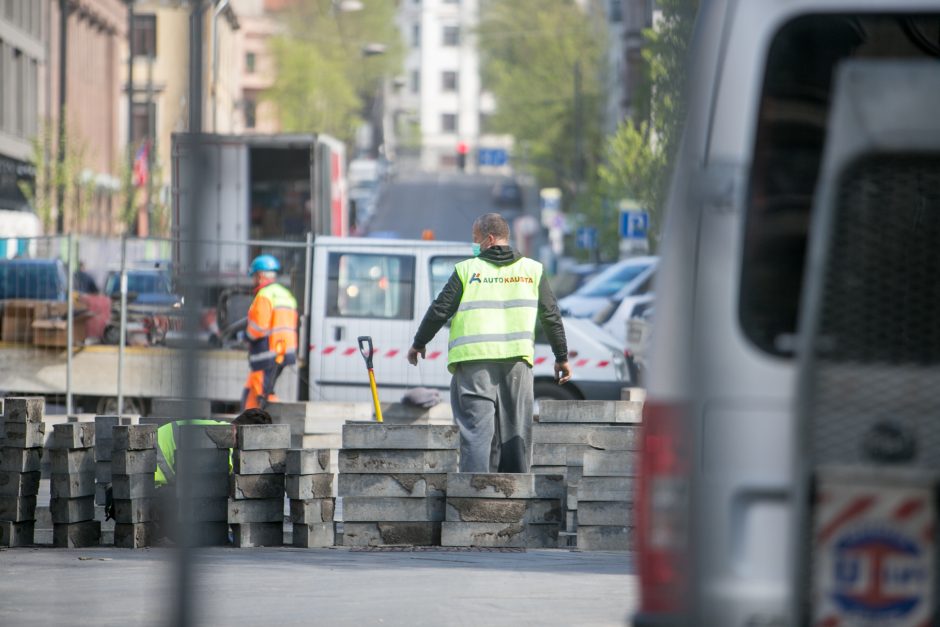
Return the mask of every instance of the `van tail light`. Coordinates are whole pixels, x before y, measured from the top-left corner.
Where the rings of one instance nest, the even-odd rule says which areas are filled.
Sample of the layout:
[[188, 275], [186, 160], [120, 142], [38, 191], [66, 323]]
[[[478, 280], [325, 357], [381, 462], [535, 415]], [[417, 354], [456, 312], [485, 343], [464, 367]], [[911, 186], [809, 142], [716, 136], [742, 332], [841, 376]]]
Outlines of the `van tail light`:
[[682, 410], [679, 405], [648, 401], [644, 404], [642, 430], [642, 447], [635, 508], [637, 539], [637, 561], [640, 584], [640, 610], [645, 613], [672, 613], [684, 610], [687, 590], [689, 514], [689, 466], [682, 444]]

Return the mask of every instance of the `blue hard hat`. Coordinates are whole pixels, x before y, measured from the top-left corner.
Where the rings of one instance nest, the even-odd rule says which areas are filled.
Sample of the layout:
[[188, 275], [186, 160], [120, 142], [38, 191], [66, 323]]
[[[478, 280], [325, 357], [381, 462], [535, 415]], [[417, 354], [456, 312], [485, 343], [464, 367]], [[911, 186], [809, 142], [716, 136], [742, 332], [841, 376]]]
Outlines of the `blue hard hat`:
[[256, 257], [252, 262], [247, 275], [251, 276], [258, 272], [279, 272], [281, 268], [279, 262], [274, 256], [267, 254], [263, 254]]

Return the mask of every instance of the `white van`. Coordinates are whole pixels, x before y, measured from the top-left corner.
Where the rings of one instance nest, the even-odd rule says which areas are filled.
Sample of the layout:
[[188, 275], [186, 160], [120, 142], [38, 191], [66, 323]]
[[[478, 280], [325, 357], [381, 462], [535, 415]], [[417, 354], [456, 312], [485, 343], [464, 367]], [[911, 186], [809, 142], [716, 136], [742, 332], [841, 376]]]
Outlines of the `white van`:
[[[372, 336], [374, 347], [374, 370], [382, 402], [399, 402], [406, 389], [417, 387], [438, 388], [444, 401], [449, 401], [450, 374], [447, 369], [447, 327], [443, 328], [426, 347], [426, 357], [415, 367], [407, 363], [406, 355], [426, 310], [450, 277], [456, 263], [470, 256], [468, 243], [390, 239], [321, 237], [316, 240], [312, 299], [310, 357], [310, 398], [314, 400], [343, 401], [369, 401], [369, 381], [356, 339], [360, 336]], [[622, 347], [589, 320], [564, 319], [573, 379], [563, 387], [553, 383], [554, 354], [537, 328], [534, 365], [535, 399], [572, 399], [619, 400], [622, 388], [631, 384]]]
[[[937, 625], [936, 476], [931, 497], [913, 482], [907, 487], [922, 506], [914, 513], [897, 503], [896, 519], [916, 514], [922, 530], [914, 541], [895, 545], [877, 544], [896, 528], [885, 524], [868, 536], [847, 534], [847, 521], [866, 521], [865, 508], [882, 498], [871, 491], [845, 509], [826, 510], [878, 478], [903, 470], [937, 472], [936, 404], [909, 423], [905, 402], [938, 388], [933, 336], [936, 323], [937, 246], [924, 248], [922, 234], [937, 234], [939, 166], [909, 170], [901, 158], [845, 191], [850, 220], [881, 215], [854, 231], [852, 245], [826, 258], [813, 207], [826, 207], [818, 185], [824, 161], [834, 155], [832, 108], [837, 101], [864, 120], [869, 99], [895, 96], [907, 106], [884, 109], [901, 128], [920, 105], [940, 115], [936, 92], [925, 98], [883, 88], [844, 97], [853, 77], [843, 73], [847, 62], [882, 60], [915, 61], [940, 73], [940, 3], [936, 0], [718, 0], [702, 2], [691, 56], [688, 118], [670, 192], [657, 283], [657, 302], [644, 412], [643, 450], [635, 514], [640, 603], [634, 626]], [[853, 380], [825, 374], [807, 352], [840, 351], [844, 332], [898, 338], [907, 330], [921, 337], [933, 385], [899, 342], [895, 362], [912, 377], [870, 378], [863, 368]], [[839, 280], [817, 289], [843, 292], [833, 303], [858, 323], [812, 344], [811, 328], [798, 327], [798, 319], [813, 321], [820, 309], [804, 298], [808, 284], [821, 285], [820, 265], [805, 265], [811, 240], [814, 258], [857, 261]], [[841, 494], [827, 491], [819, 469], [825, 463], [867, 467], [870, 476], [842, 482]], [[842, 386], [843, 400], [823, 409], [850, 413], [824, 433], [819, 431], [819, 407], [810, 403], [824, 391]], [[884, 342], [874, 342], [852, 358], [862, 365], [884, 357]], [[904, 452], [911, 458], [885, 465], [865, 458], [868, 446], [881, 451], [886, 459]], [[875, 411], [888, 426], [862, 441]], [[912, 315], [933, 318], [934, 324], [905, 329]], [[899, 170], [891, 186], [881, 177]], [[905, 251], [900, 226], [912, 245]], [[896, 257], [874, 254], [880, 247]]]

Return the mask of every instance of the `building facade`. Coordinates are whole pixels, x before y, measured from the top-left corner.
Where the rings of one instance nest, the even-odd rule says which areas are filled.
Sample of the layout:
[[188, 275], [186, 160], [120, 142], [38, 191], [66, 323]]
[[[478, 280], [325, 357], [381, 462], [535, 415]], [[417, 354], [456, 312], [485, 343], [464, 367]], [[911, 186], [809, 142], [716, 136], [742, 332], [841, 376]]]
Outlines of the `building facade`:
[[281, 127], [276, 107], [263, 98], [264, 91], [273, 85], [276, 74], [276, 67], [268, 46], [271, 39], [281, 33], [283, 29], [277, 13], [288, 10], [295, 3], [291, 0], [233, 0], [241, 24], [239, 52], [234, 61], [238, 77], [238, 95], [233, 124], [237, 132], [247, 134], [272, 134], [280, 131]]

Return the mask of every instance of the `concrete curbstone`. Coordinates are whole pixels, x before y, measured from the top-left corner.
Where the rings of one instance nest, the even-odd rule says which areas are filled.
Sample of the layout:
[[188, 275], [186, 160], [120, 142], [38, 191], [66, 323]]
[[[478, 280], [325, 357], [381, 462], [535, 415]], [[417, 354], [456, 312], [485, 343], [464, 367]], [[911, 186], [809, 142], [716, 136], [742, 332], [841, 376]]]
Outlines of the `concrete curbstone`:
[[51, 519], [53, 524], [70, 524], [93, 520], [95, 517], [95, 512], [94, 495], [82, 497], [72, 498], [57, 498], [51, 499], [49, 508]]
[[23, 497], [38, 495], [41, 474], [39, 471], [27, 472], [23, 473], [4, 471], [0, 473], [0, 496]]
[[439, 546], [441, 542], [441, 522], [388, 522], [354, 523], [350, 522], [343, 525], [343, 546], [352, 547], [387, 546]]
[[383, 474], [396, 473], [435, 473], [456, 472], [458, 463], [458, 450], [386, 450], [372, 449], [368, 450], [348, 449], [339, 451], [339, 473], [379, 473]]
[[238, 449], [245, 450], [287, 449], [291, 448], [290, 425], [271, 424], [273, 425], [241, 425], [237, 427], [236, 445]]
[[577, 546], [579, 550], [600, 551], [627, 551], [633, 549], [633, 526], [588, 526], [581, 522], [579, 513], [579, 525], [577, 531]]
[[228, 500], [227, 507], [227, 519], [230, 524], [239, 524], [273, 522], [283, 522], [283, 516], [284, 506], [283, 497], [278, 498], [267, 498], [236, 500]]
[[42, 397], [5, 397], [4, 402], [4, 415], [7, 424], [14, 423], [40, 423], [43, 421], [45, 412], [45, 399]]
[[539, 423], [578, 423], [639, 424], [642, 420], [642, 411], [643, 403], [634, 401], [586, 401], [582, 400], [574, 401], [559, 401], [548, 400], [539, 403]]
[[40, 471], [42, 460], [43, 449], [39, 448], [20, 448], [4, 446], [0, 450], [0, 472], [27, 472]]
[[111, 481], [113, 497], [115, 499], [132, 499], [151, 498], [155, 492], [154, 473], [140, 473], [136, 474], [114, 475]]
[[459, 448], [459, 432], [457, 426], [433, 425], [388, 425], [371, 422], [347, 422], [342, 429], [342, 441], [344, 449], [421, 450], [450, 450]]
[[120, 499], [114, 498], [114, 518], [117, 523], [139, 523], [152, 521], [152, 499], [148, 498], [134, 499]]
[[81, 448], [79, 449], [53, 449], [49, 451], [49, 457], [51, 464], [51, 472], [58, 474], [95, 473], [95, 467], [94, 450], [91, 448]]
[[441, 497], [424, 498], [364, 497], [344, 496], [342, 516], [344, 522], [439, 522], [444, 520], [445, 499]]
[[516, 474], [504, 473], [449, 473], [447, 477], [447, 496], [468, 498], [561, 499], [565, 492], [565, 483], [563, 475]]
[[7, 422], [5, 425], [5, 434], [4, 444], [6, 447], [19, 448], [43, 448], [45, 444], [45, 424], [41, 422], [25, 422], [21, 423], [13, 422]]
[[84, 422], [69, 422], [67, 423], [57, 424], [53, 425], [53, 432], [50, 448], [59, 450], [74, 449], [89, 449], [95, 446], [95, 427], [94, 423]]
[[249, 451], [236, 450], [232, 452], [233, 473], [246, 475], [265, 474], [284, 474], [287, 464], [288, 450], [280, 449]]
[[527, 525], [520, 523], [481, 522], [444, 522], [442, 525], [441, 546], [465, 547], [540, 548], [557, 548], [559, 525]]
[[342, 473], [338, 474], [338, 496], [389, 497], [409, 497], [416, 498], [445, 496], [447, 483], [447, 473], [429, 473], [425, 474], [409, 473], [377, 474]]
[[533, 444], [577, 444], [588, 445], [596, 449], [631, 450], [639, 450], [639, 427], [622, 425], [594, 425], [551, 423], [537, 423], [533, 425], [532, 436]]
[[287, 497], [300, 500], [332, 498], [333, 478], [333, 474], [313, 474], [311, 475], [287, 475], [284, 486]]
[[230, 496], [234, 499], [256, 499], [283, 498], [285, 494], [285, 475], [246, 475], [232, 474], [230, 482], [231, 489]]
[[157, 430], [155, 425], [115, 425], [112, 430], [112, 450], [114, 454], [120, 451], [139, 451], [153, 449], [156, 445], [156, 432]]
[[114, 527], [114, 546], [118, 548], [124, 548], [133, 549], [146, 547], [151, 545], [154, 539], [154, 531], [152, 523], [148, 522], [141, 523], [116, 523]]
[[333, 522], [315, 522], [303, 524], [295, 523], [292, 529], [292, 546], [300, 548], [332, 547], [335, 543], [335, 531]]
[[53, 523], [53, 546], [61, 548], [82, 548], [96, 546], [100, 545], [101, 533], [101, 522], [94, 520], [87, 520], [83, 521], [65, 524], [57, 523]]
[[267, 522], [236, 524], [232, 524], [233, 544], [238, 547], [283, 546], [284, 534], [283, 521]]
[[328, 523], [332, 523], [335, 511], [335, 504], [333, 498], [321, 498], [317, 499], [290, 499], [290, 519], [292, 523], [297, 524]]
[[561, 507], [559, 499], [496, 499], [448, 497], [446, 505], [446, 522], [477, 522], [543, 524], [558, 524], [561, 520]]
[[593, 450], [584, 453], [583, 470], [583, 477], [590, 477], [619, 476], [626, 477], [635, 477], [639, 462], [638, 453], [622, 451], [603, 451]]
[[153, 448], [145, 450], [114, 450], [111, 462], [112, 475], [152, 473], [156, 472], [156, 452]]
[[633, 526], [633, 503], [625, 501], [581, 501], [578, 508], [578, 519], [580, 524], [588, 526]]
[[285, 472], [290, 475], [305, 475], [331, 472], [333, 455], [331, 449], [295, 449], [287, 450], [286, 455]]
[[36, 516], [37, 502], [37, 495], [20, 497], [14, 496], [4, 496], [0, 497], [0, 520], [4, 521], [21, 522], [35, 520]]
[[[96, 487], [94, 478], [94, 474], [84, 473], [79, 474], [51, 474], [50, 493], [52, 498], [76, 498], [95, 495]], [[38, 489], [38, 478], [36, 484]]]

